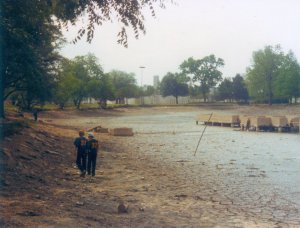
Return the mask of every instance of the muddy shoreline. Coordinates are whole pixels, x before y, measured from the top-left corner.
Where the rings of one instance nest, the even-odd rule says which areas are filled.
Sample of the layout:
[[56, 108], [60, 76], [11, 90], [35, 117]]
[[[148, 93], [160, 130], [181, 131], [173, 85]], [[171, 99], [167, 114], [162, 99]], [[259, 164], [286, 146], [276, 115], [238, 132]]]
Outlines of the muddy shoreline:
[[[298, 106], [281, 108], [243, 107], [238, 106], [233, 108], [199, 107], [183, 107], [135, 108], [106, 111], [47, 112], [41, 115], [42, 122], [11, 137], [6, 138], [4, 142], [4, 155], [5, 169], [3, 173], [1, 195], [1, 225], [7, 227], [23, 226], [96, 227], [255, 227], [295, 227], [300, 225], [299, 206], [286, 201], [270, 192], [266, 196], [249, 192], [241, 193], [239, 188], [228, 191], [235, 184], [222, 180], [239, 181], [239, 168], [232, 169], [232, 166], [239, 163], [232, 158], [226, 162], [213, 164], [211, 158], [200, 155], [196, 161], [185, 155], [173, 155], [174, 146], [190, 152], [194, 145], [189, 146], [172, 140], [180, 134], [183, 124], [178, 122], [177, 117], [169, 117], [170, 124], [165, 129], [164, 135], [147, 134], [155, 131], [158, 124], [155, 119], [147, 125], [142, 125], [144, 116], [157, 116], [159, 122], [162, 113], [166, 116], [173, 113], [180, 113], [179, 117], [184, 119], [187, 113], [206, 113], [212, 110], [223, 113], [235, 113], [252, 114], [269, 113], [278, 115], [284, 112], [291, 114], [298, 114], [300, 109]], [[92, 179], [79, 177], [77, 170], [72, 167], [74, 160], [74, 149], [71, 144], [79, 129], [87, 129], [96, 125], [107, 127], [132, 125], [137, 127], [135, 136], [130, 138], [112, 137], [106, 134], [97, 135], [101, 146], [96, 177]], [[252, 179], [265, 180], [264, 177], [255, 177], [255, 175], [269, 175], [249, 166], [249, 176], [246, 182]], [[128, 208], [128, 213], [118, 213], [118, 206], [122, 201]], [[199, 137], [191, 133], [182, 134], [183, 143], [186, 138]], [[238, 199], [247, 199], [239, 204]], [[258, 201], [257, 206], [250, 201]], [[268, 202], [273, 197], [275, 202]], [[208, 131], [209, 135], [217, 133]], [[130, 118], [134, 115], [134, 121]], [[261, 185], [267, 184], [261, 181]]]

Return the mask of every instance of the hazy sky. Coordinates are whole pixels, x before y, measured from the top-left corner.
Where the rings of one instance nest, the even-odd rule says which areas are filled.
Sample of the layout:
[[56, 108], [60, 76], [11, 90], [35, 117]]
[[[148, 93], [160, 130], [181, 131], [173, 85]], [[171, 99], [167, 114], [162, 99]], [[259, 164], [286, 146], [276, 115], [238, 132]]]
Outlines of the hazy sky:
[[[280, 44], [285, 52], [292, 50], [300, 62], [300, 0], [176, 0], [177, 4], [167, 4], [167, 9], [157, 9], [155, 19], [146, 11], [146, 33], [136, 40], [130, 31], [129, 36], [129, 47], [125, 48], [117, 43], [117, 34], [120, 30], [118, 23], [105, 23], [102, 27], [97, 27], [94, 38], [91, 44], [81, 41], [74, 45], [70, 44], [65, 46], [62, 50], [62, 54], [70, 59], [78, 55], [84, 55], [90, 52], [95, 54], [106, 72], [116, 69], [135, 73], [139, 86], [141, 82], [141, 65], [146, 67], [143, 71], [143, 84], [152, 84], [154, 75], [159, 75], [160, 79], [168, 72], [177, 72], [180, 64], [187, 58], [192, 56], [197, 59], [212, 54], [224, 59], [226, 65], [221, 69], [224, 77], [232, 77], [239, 73], [244, 74], [247, 67], [251, 64], [252, 52], [264, 48], [264, 46]], [[64, 33], [69, 41], [74, 37], [78, 28], [73, 27], [69, 31]]]

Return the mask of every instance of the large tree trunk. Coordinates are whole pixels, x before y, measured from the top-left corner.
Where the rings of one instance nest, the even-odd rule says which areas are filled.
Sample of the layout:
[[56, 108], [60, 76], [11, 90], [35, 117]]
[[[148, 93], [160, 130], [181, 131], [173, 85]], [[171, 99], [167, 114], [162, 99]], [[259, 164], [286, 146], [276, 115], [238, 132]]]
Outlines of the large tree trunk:
[[105, 109], [107, 108], [107, 100], [105, 99], [101, 99], [100, 102], [100, 108]]
[[4, 94], [3, 81], [2, 74], [0, 77], [1, 78], [0, 81], [0, 118], [4, 118], [5, 117], [4, 106]]
[[77, 98], [79, 99], [74, 99], [73, 101], [76, 108], [76, 109], [80, 109], [80, 107], [82, 100], [81, 98]]
[[30, 111], [31, 111], [32, 107], [32, 100], [28, 98], [27, 100], [26, 98], [26, 109]]
[[273, 77], [271, 73], [270, 76], [269, 74], [267, 78], [268, 82], [267, 81], [268, 85], [268, 91], [269, 89], [268, 94], [269, 92], [268, 97], [268, 104], [271, 105], [272, 105], [273, 95], [272, 87], [272, 83]]
[[202, 93], [205, 104], [207, 101], [207, 97], [205, 92]]
[[0, 48], [0, 118], [4, 118], [5, 117], [4, 106], [4, 77], [5, 72], [3, 68], [4, 67], [3, 65], [2, 52], [1, 48], [2, 50], [1, 43]]
[[77, 107], [78, 111], [80, 109], [81, 101], [80, 99], [77, 103], [76, 109]]
[[[4, 84], [5, 80], [4, 79], [5, 75], [4, 64], [4, 60], [3, 58], [4, 54], [3, 52], [4, 46], [3, 42], [1, 42], [0, 47], [0, 119], [5, 117], [4, 104]], [[2, 26], [0, 26], [0, 32], [1, 36], [5, 35], [3, 33]], [[0, 129], [0, 134], [1, 134], [3, 129]], [[3, 13], [1, 8], [0, 12]], [[0, 124], [1, 126], [2, 128], [2, 124]], [[1, 40], [3, 40], [2, 38]], [[1, 140], [1, 136], [0, 138]]]
[[65, 106], [65, 103], [59, 103], [59, 109], [63, 110]]
[[273, 96], [271, 91], [270, 93], [269, 95], [269, 99], [268, 104], [271, 105], [272, 105]]

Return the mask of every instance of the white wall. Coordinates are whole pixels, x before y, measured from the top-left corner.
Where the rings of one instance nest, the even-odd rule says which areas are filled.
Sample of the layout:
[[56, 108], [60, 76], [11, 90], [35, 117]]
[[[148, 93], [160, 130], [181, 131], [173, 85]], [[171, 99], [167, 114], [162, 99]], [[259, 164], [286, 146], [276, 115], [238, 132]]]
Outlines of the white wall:
[[[176, 103], [176, 98], [172, 96], [163, 97], [160, 95], [152, 95], [154, 96], [149, 96], [141, 98], [129, 98], [128, 100], [128, 104], [131, 105], [138, 105], [142, 104], [142, 103], [146, 105], [175, 105]], [[200, 102], [204, 100], [200, 99], [193, 99], [188, 96], [184, 96], [186, 97], [178, 97], [178, 104], [185, 104], [193, 102]], [[142, 101], [143, 99], [143, 102]]]

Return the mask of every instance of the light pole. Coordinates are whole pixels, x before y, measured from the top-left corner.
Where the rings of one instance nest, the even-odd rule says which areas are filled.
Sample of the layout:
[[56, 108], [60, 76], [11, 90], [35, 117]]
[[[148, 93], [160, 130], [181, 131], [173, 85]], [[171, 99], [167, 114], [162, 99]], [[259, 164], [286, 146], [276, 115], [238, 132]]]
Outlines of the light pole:
[[147, 67], [143, 66], [138, 67], [141, 69], [141, 99], [140, 99], [141, 101], [141, 105], [144, 105], [143, 92], [143, 70]]

